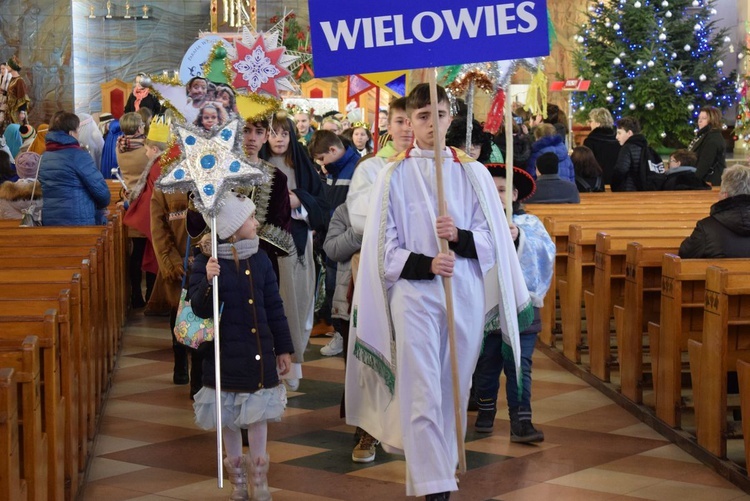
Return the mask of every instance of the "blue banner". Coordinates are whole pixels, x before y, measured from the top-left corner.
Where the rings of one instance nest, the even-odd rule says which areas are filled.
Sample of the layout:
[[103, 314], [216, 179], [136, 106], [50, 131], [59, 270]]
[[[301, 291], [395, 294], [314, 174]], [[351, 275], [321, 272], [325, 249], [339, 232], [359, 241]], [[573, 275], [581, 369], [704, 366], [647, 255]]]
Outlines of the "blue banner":
[[324, 77], [429, 67], [544, 56], [549, 54], [546, 1], [508, 1], [498, 4], [496, 0], [432, 0], [428, 2], [403, 0], [377, 0], [369, 2], [357, 2], [350, 0], [309, 0], [310, 23], [313, 60], [316, 77]]

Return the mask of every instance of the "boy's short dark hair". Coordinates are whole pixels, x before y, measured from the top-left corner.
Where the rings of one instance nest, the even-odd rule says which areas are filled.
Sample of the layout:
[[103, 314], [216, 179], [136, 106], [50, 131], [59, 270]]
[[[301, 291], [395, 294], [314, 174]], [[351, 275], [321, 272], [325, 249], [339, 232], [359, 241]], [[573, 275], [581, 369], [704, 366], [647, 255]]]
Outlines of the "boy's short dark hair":
[[77, 131], [80, 125], [80, 119], [76, 114], [64, 111], [58, 111], [53, 116], [50, 123], [49, 131], [59, 131], [69, 133], [73, 131]]
[[[430, 104], [431, 104], [429, 84], [425, 83], [421, 83], [416, 86], [409, 94], [406, 99], [406, 104], [405, 108], [407, 113], [411, 113], [411, 111], [422, 108]], [[449, 99], [444, 87], [437, 85], [437, 95], [438, 103], [444, 102], [449, 104]]]
[[406, 97], [400, 97], [390, 102], [388, 110], [386, 111], [388, 118], [388, 122], [390, 123], [394, 111], [402, 111], [406, 112]]
[[540, 174], [545, 175], [553, 175], [558, 173], [558, 166], [559, 160], [556, 153], [551, 152], [547, 152], [538, 157], [536, 161], [536, 167]]
[[639, 134], [641, 131], [641, 127], [639, 121], [634, 117], [626, 116], [617, 121], [616, 128], [625, 130], [634, 134]]
[[270, 126], [268, 121], [266, 120], [256, 120], [258, 121], [250, 122], [246, 122], [244, 127], [244, 131], [245, 130], [249, 129], [249, 127], [254, 127], [264, 129], [265, 131], [269, 131]]
[[694, 166], [697, 164], [698, 158], [696, 153], [687, 149], [678, 149], [671, 154], [671, 156], [675, 161], [679, 162], [681, 166]]
[[319, 130], [314, 132], [313, 136], [312, 136], [308, 145], [308, 149], [310, 154], [313, 158], [317, 155], [327, 153], [330, 147], [336, 147], [334, 148], [344, 149], [344, 145], [338, 135], [331, 131], [325, 130]]

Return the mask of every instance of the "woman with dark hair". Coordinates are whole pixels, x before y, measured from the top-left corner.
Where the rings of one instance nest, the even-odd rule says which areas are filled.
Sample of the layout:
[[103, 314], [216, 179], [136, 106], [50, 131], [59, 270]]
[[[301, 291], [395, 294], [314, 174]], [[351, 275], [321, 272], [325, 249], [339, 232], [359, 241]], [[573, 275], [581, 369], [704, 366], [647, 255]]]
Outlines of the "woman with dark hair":
[[696, 153], [698, 157], [696, 175], [699, 179], [717, 186], [721, 184], [721, 176], [726, 166], [725, 150], [726, 145], [721, 132], [722, 127], [721, 114], [717, 107], [707, 106], [701, 109], [698, 116], [698, 132], [688, 149]]
[[465, 118], [460, 118], [452, 121], [446, 134], [446, 145], [463, 150], [476, 160], [481, 163], [485, 164], [489, 162], [492, 152], [492, 136], [484, 132], [482, 126], [478, 121], [474, 120], [472, 126], [471, 145], [466, 145], [467, 122]]
[[298, 388], [302, 362], [313, 324], [316, 277], [313, 253], [313, 230], [321, 235], [325, 233], [330, 215], [329, 206], [325, 196], [325, 188], [304, 147], [297, 139], [295, 125], [285, 112], [279, 112], [274, 116], [268, 141], [261, 149], [259, 156], [273, 165], [286, 175], [291, 209], [291, 232], [297, 254], [279, 258], [279, 274], [280, 290], [294, 345], [292, 370], [285, 381], [292, 392]]
[[44, 226], [69, 226], [102, 224], [106, 222], [105, 211], [110, 201], [110, 193], [106, 182], [96, 166], [92, 157], [79, 145], [78, 138], [79, 118], [73, 113], [59, 111], [53, 116], [46, 139], [46, 151], [42, 156], [39, 168], [39, 179], [44, 195], [45, 202], [42, 214], [42, 221]]
[[578, 146], [573, 149], [571, 156], [575, 172], [575, 181], [579, 192], [604, 192], [604, 184], [602, 178], [602, 170], [597, 161], [591, 149], [585, 146]]

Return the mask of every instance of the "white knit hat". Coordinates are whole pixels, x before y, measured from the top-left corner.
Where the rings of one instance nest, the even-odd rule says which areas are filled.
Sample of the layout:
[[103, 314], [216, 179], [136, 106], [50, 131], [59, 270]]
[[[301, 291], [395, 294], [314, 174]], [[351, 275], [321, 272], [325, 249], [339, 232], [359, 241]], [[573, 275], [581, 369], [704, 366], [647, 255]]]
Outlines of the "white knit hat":
[[[229, 192], [224, 195], [223, 200], [219, 203], [223, 203], [216, 217], [217, 235], [220, 239], [227, 239], [237, 231], [253, 213], [256, 209], [255, 205], [251, 199], [244, 195], [233, 192]], [[206, 222], [211, 228], [211, 217], [204, 216]]]

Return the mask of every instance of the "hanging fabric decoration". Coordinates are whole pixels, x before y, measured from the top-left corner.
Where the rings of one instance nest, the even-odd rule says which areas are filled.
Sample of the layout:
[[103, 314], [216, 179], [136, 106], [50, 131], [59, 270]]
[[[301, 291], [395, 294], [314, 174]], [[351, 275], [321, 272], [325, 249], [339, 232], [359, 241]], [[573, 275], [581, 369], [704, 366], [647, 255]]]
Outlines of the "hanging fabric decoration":
[[503, 116], [506, 97], [505, 91], [501, 88], [498, 88], [497, 92], [491, 104], [484, 127], [484, 131], [495, 135], [499, 130], [503, 122]]
[[532, 78], [527, 93], [526, 103], [523, 108], [534, 116], [540, 115], [543, 117], [547, 118], [547, 93], [548, 91], [547, 78], [543, 71], [540, 67]]

